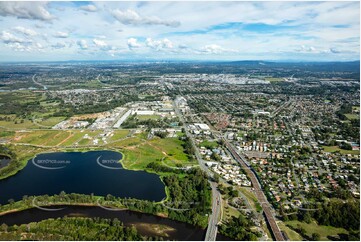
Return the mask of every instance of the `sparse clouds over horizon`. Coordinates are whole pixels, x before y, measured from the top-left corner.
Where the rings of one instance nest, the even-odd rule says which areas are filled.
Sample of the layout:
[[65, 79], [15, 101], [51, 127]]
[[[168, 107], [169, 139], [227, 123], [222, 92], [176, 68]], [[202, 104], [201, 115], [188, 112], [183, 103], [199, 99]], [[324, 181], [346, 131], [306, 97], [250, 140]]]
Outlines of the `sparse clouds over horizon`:
[[[280, 60], [284, 59], [321, 61], [322, 60], [350, 60], [359, 59], [360, 49], [360, 2], [226, 2], [148, 2], [144, 4], [137, 2], [49, 2], [0, 2], [0, 49], [3, 59], [26, 60], [48, 59], [53, 60], [82, 59], [145, 58], [241, 60], [248, 59]], [[54, 49], [56, 55], [51, 54]]]
[[163, 20], [156, 16], [143, 16], [139, 15], [136, 11], [129, 9], [123, 11], [118, 9], [116, 9], [111, 12], [114, 18], [123, 24], [128, 25], [163, 25], [169, 27], [176, 27], [180, 26], [180, 22], [179, 21], [167, 20]]

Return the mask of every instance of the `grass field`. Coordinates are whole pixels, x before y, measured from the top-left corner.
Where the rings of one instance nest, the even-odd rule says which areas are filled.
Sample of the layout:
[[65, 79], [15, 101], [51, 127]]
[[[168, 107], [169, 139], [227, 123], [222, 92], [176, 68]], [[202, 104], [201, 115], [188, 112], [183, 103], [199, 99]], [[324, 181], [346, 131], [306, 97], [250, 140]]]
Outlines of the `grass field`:
[[[93, 130], [70, 130], [30, 130], [26, 131], [17, 131], [12, 142], [17, 143], [24, 143], [33, 145], [54, 146], [59, 146], [61, 147], [78, 145], [83, 146], [89, 145], [93, 145], [93, 140], [97, 138], [99, 141], [98, 145], [104, 144], [104, 143], [99, 136], [104, 131], [100, 130], [91, 131]], [[118, 139], [124, 138], [130, 132], [126, 130], [118, 130], [114, 132], [115, 139], [109, 141], [114, 141]], [[86, 134], [89, 138], [83, 138]]]
[[114, 130], [114, 134], [111, 138], [110, 136], [109, 142], [115, 141], [121, 139], [125, 138], [129, 133], [129, 130]]
[[[183, 151], [182, 142], [176, 138], [164, 138], [166, 139], [155, 138], [151, 140], [144, 140], [138, 137], [133, 137], [108, 145], [114, 148], [123, 148], [120, 150], [124, 153], [125, 157], [122, 162], [124, 166], [130, 169], [145, 169], [148, 164], [152, 162], [163, 162], [167, 165], [171, 167], [183, 166], [190, 165], [195, 165], [195, 162], [190, 162], [187, 156]], [[162, 161], [163, 157], [165, 159]]]
[[218, 143], [215, 141], [210, 141], [206, 140], [202, 142], [199, 144], [199, 147], [203, 147], [201, 146], [208, 148], [208, 147], [212, 149], [216, 148], [217, 146], [218, 148]]
[[45, 126], [52, 127], [57, 124], [66, 119], [64, 118], [66, 117], [51, 117], [46, 119], [45, 119], [39, 122], [36, 122], [40, 125]]
[[291, 241], [300, 241], [302, 240], [302, 236], [295, 231], [291, 229], [291, 228], [287, 226], [282, 222], [278, 222], [278, 227], [279, 225], [280, 230], [285, 232]]
[[317, 233], [320, 235], [320, 239], [323, 240], [331, 240], [327, 237], [329, 236], [336, 236], [339, 234], [348, 234], [348, 231], [342, 228], [335, 228], [337, 227], [319, 225], [315, 222], [314, 221], [309, 224], [303, 222], [295, 221], [289, 221], [285, 222], [285, 224], [290, 227], [294, 229], [297, 228], [298, 224], [305, 230], [308, 237], [312, 237], [312, 233]]
[[15, 118], [15, 115], [0, 115], [0, 117], [4, 118], [8, 117], [12, 120], [8, 121], [0, 120], [0, 127], [4, 127], [5, 128], [14, 130], [21, 129], [28, 129], [39, 128], [39, 126], [38, 126], [31, 121], [33, 120], [25, 119]]
[[261, 205], [259, 204], [257, 199], [255, 195], [248, 189], [250, 188], [241, 187], [240, 190], [241, 193], [246, 197], [250, 204], [252, 208], [256, 210], [258, 212], [260, 212], [262, 209]]
[[270, 77], [266, 77], [265, 80], [271, 82], [271, 83], [274, 82], [279, 82], [283, 81], [283, 78], [278, 78]]
[[350, 112], [349, 114], [345, 114], [345, 115], [347, 118], [347, 119], [351, 120], [356, 119], [360, 119], [360, 116], [357, 114], [352, 113], [352, 115]]
[[223, 207], [222, 212], [223, 212], [222, 216], [222, 220], [225, 221], [229, 220], [232, 216], [234, 217], [238, 217], [240, 214], [240, 212], [236, 209], [227, 205], [225, 201], [223, 199], [222, 203]]
[[356, 150], [345, 150], [341, 149], [337, 146], [322, 146], [322, 148], [323, 148], [325, 152], [329, 152], [332, 153], [338, 151], [342, 154], [349, 154], [356, 155], [360, 154], [360, 151]]
[[137, 117], [139, 121], [147, 120], [149, 119], [153, 120], [157, 120], [161, 118], [161, 116], [157, 115], [139, 115], [135, 116]]

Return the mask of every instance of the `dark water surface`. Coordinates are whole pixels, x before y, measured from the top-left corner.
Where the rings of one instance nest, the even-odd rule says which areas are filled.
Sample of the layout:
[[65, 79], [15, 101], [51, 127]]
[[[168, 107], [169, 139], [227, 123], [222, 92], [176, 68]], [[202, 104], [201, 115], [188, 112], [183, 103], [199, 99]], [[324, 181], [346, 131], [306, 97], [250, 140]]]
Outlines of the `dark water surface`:
[[0, 169], [6, 166], [10, 163], [11, 160], [10, 157], [4, 155], [0, 155]]
[[[21, 211], [0, 216], [0, 225], [4, 223], [10, 226], [15, 225], [26, 224], [32, 222], [38, 222], [45, 219], [62, 217], [66, 216], [71, 217], [90, 217], [111, 218], [109, 219], [117, 218], [124, 223], [125, 226], [135, 226], [140, 234], [148, 236], [161, 236], [167, 240], [204, 240], [206, 230], [188, 224], [153, 215], [126, 210], [118, 211], [110, 211], [100, 207], [88, 206], [66, 205], [68, 206], [54, 206], [46, 207], [52, 209], [63, 208], [62, 210], [54, 211], [46, 211], [36, 208]], [[164, 225], [171, 229], [163, 231], [163, 234], [157, 234], [154, 228], [158, 228]], [[231, 240], [228, 238], [219, 234], [217, 236], [217, 240]]]
[[119, 161], [122, 157], [121, 153], [110, 151], [92, 151], [84, 153], [76, 152], [63, 152], [40, 154], [33, 159], [29, 160], [25, 168], [20, 171], [15, 175], [0, 181], [0, 204], [7, 204], [9, 199], [21, 200], [24, 195], [51, 195], [58, 194], [62, 191], [69, 193], [91, 194], [105, 196], [108, 194], [123, 198], [128, 197], [153, 201], [160, 201], [166, 196], [165, 191], [165, 187], [158, 175], [149, 173], [142, 171], [135, 171], [123, 169]]

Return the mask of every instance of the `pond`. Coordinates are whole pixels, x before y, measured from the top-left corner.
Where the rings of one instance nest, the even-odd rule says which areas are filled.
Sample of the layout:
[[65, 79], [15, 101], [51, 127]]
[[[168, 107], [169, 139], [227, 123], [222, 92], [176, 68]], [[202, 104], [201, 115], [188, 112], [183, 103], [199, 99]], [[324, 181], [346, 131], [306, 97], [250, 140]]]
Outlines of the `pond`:
[[[90, 217], [111, 218], [109, 219], [117, 218], [124, 223], [125, 226], [135, 226], [140, 234], [148, 236], [160, 236], [167, 240], [204, 240], [206, 230], [188, 224], [153, 215], [126, 210], [114, 211], [107, 210], [100, 207], [90, 206], [79, 206], [73, 205], [71, 206], [51, 206], [47, 208], [56, 209], [62, 208], [62, 210], [52, 211], [46, 211], [36, 208], [29, 209], [0, 216], [0, 225], [4, 223], [10, 226], [15, 225], [26, 224], [32, 222], [38, 222], [45, 219], [62, 217], [66, 216], [71, 217]], [[233, 240], [219, 234], [217, 236], [217, 240]]]
[[0, 155], [0, 169], [6, 166], [10, 163], [11, 159], [10, 157], [4, 155]]
[[39, 154], [33, 159], [29, 160], [25, 168], [20, 171], [15, 175], [0, 181], [0, 204], [7, 204], [9, 199], [21, 200], [24, 195], [33, 196], [49, 194], [48, 195], [58, 194], [62, 191], [69, 193], [92, 194], [102, 196], [110, 194], [114, 196], [123, 198], [128, 197], [153, 201], [160, 201], [166, 197], [165, 191], [165, 187], [158, 175], [145, 172], [146, 171], [134, 171], [124, 169], [119, 161], [122, 159], [122, 154], [114, 151], [91, 151], [87, 152], [63, 152]]

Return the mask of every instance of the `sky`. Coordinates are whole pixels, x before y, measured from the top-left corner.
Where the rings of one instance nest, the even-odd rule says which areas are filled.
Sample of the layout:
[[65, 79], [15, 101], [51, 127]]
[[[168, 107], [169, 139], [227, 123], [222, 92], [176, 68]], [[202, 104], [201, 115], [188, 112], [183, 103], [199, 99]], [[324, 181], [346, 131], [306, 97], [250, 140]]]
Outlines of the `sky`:
[[286, 61], [341, 61], [360, 60], [360, 3], [356, 1], [348, 2], [344, 1], [340, 2], [331, 1], [325, 2], [275, 2], [271, 1], [261, 2], [224, 2], [179, 2], [181, 1], [144, 2], [20, 2], [0, 1], [0, 61], [55, 61], [78, 60], [215, 60], [263, 60]]

